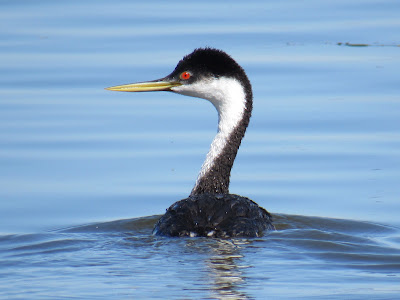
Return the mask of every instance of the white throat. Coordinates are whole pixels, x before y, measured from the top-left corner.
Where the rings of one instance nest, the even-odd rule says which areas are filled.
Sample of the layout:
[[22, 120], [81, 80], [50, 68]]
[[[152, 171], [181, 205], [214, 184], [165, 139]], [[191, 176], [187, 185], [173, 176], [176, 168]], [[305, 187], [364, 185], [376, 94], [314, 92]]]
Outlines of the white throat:
[[237, 79], [220, 77], [222, 78], [213, 78], [206, 81], [202, 80], [194, 84], [178, 86], [171, 89], [174, 92], [189, 96], [202, 98], [208, 100], [214, 105], [218, 112], [219, 119], [218, 126], [218, 132], [211, 144], [210, 149], [202, 166], [196, 182], [196, 187], [200, 179], [211, 169], [214, 164], [215, 159], [219, 156], [227, 143], [230, 135], [238, 125], [242, 119], [244, 114], [246, 101], [244, 89], [242, 85]]

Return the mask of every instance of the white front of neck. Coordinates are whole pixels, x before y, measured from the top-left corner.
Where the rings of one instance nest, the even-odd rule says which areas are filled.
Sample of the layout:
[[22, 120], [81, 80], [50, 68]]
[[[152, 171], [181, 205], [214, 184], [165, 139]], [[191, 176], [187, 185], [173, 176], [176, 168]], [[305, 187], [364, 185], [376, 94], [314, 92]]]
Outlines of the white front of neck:
[[212, 167], [216, 158], [219, 156], [227, 143], [230, 135], [242, 119], [245, 110], [246, 98], [245, 92], [243, 86], [237, 79], [221, 77], [209, 79], [206, 81], [201, 79], [199, 82], [188, 85], [184, 85], [172, 88], [171, 90], [177, 93], [189, 96], [202, 98], [208, 100], [214, 105], [218, 112], [219, 119], [218, 126], [218, 132], [211, 144], [211, 146], [204, 163], [203, 164], [196, 183], [196, 187], [199, 181]]

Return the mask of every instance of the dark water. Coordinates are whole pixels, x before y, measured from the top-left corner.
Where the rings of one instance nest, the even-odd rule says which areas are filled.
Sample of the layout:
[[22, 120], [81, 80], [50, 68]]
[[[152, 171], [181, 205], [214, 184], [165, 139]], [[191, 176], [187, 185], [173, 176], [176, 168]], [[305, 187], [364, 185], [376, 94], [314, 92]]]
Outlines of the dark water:
[[[147, 3], [132, 1], [16, 1], [0, 1], [0, 299], [84, 298], [91, 299], [158, 298], [285, 299], [395, 299], [400, 291], [400, 150], [400, 99], [399, 95], [400, 43], [400, 3], [396, 1], [265, 1], [220, 3], [211, 0], [194, 3], [154, 1]], [[270, 211], [275, 217], [277, 230], [257, 239], [170, 239], [151, 236], [151, 229], [157, 218], [172, 202], [186, 197], [191, 189], [216, 129], [217, 116], [214, 108], [207, 101], [166, 93], [115, 93], [103, 90], [108, 86], [159, 78], [170, 73], [182, 56], [201, 46], [213, 46], [227, 51], [244, 67], [252, 83], [254, 92], [254, 113], [231, 175], [231, 192], [249, 197]]]

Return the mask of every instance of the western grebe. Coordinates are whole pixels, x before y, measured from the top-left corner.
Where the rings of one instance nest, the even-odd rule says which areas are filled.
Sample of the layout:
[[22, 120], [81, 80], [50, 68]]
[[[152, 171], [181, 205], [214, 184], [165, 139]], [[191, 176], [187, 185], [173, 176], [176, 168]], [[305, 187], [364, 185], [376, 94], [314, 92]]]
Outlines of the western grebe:
[[252, 110], [252, 88], [245, 71], [227, 54], [220, 50], [209, 48], [199, 48], [183, 58], [170, 75], [158, 80], [115, 86], [106, 89], [114, 91], [136, 92], [153, 91], [169, 91], [180, 94], [209, 100], [217, 109], [219, 118], [218, 131], [202, 166], [193, 190], [188, 198], [178, 201], [169, 207], [166, 212], [159, 220], [155, 226], [153, 233], [158, 235], [175, 236], [194, 236], [235, 237], [240, 236], [253, 237], [261, 235], [264, 230], [274, 229], [271, 216], [267, 211], [248, 198], [229, 193], [230, 174], [236, 155], [249, 122]]

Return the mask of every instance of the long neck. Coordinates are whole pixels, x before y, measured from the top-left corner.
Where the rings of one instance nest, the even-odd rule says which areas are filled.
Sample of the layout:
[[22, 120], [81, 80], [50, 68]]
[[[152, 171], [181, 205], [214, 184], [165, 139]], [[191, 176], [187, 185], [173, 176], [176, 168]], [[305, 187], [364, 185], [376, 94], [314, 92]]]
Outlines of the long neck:
[[190, 195], [209, 193], [212, 194], [229, 194], [230, 173], [242, 139], [243, 138], [250, 119], [252, 108], [252, 93], [250, 83], [245, 89], [236, 81], [237, 84], [231, 88], [229, 93], [222, 95], [223, 101], [220, 99], [209, 99], [217, 109], [219, 115], [218, 132], [213, 141], [204, 163], [203, 164], [195, 185]]

